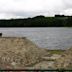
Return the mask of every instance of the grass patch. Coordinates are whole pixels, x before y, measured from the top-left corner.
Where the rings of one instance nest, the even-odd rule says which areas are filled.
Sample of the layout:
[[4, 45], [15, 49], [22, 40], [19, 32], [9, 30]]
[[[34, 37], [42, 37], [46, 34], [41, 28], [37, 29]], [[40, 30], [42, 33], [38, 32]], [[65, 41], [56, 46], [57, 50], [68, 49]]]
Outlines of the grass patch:
[[47, 51], [51, 54], [61, 54], [66, 50], [45, 50]]

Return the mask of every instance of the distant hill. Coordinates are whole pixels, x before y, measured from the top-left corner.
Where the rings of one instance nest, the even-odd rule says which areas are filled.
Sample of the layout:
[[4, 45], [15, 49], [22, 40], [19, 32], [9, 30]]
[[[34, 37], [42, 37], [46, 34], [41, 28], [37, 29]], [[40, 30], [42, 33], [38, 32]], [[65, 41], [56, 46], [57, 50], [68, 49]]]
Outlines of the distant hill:
[[54, 16], [56, 17], [47, 17], [40, 15], [41, 16], [37, 16], [32, 18], [26, 18], [18, 19], [14, 19], [4, 20], [6, 19], [0, 20], [0, 27], [72, 27], [72, 16], [56, 15]]

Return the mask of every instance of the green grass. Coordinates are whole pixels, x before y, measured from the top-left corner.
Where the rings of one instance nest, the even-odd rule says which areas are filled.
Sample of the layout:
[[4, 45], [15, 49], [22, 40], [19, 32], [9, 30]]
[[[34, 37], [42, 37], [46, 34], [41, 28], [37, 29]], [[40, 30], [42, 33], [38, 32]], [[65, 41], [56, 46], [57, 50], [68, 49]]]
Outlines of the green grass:
[[66, 50], [46, 50], [51, 54], [61, 54]]

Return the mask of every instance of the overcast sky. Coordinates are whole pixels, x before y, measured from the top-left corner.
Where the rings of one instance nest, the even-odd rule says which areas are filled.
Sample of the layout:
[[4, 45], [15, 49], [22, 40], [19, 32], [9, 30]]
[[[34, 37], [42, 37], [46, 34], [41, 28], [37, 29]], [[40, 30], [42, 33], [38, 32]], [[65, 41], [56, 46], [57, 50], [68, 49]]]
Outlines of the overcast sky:
[[72, 15], [72, 0], [0, 0], [0, 19], [7, 18], [7, 19], [10, 18], [18, 18], [23, 17], [24, 18], [29, 17], [33, 17], [37, 15], [54, 16], [52, 15], [59, 14]]

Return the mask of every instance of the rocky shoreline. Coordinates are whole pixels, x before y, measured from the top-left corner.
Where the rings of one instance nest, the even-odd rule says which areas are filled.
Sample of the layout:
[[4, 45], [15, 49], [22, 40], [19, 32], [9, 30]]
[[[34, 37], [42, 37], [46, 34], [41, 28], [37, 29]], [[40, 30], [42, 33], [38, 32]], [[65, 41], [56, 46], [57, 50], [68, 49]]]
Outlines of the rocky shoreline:
[[72, 48], [69, 49], [65, 51], [58, 51], [60, 52], [56, 51], [58, 52], [52, 51], [50, 51], [47, 49], [40, 48], [31, 41], [29, 40], [25, 37], [0, 37], [0, 69], [55, 69], [68, 68], [72, 68], [72, 64], [71, 60], [72, 62], [72, 56], [71, 58], [72, 52]]

